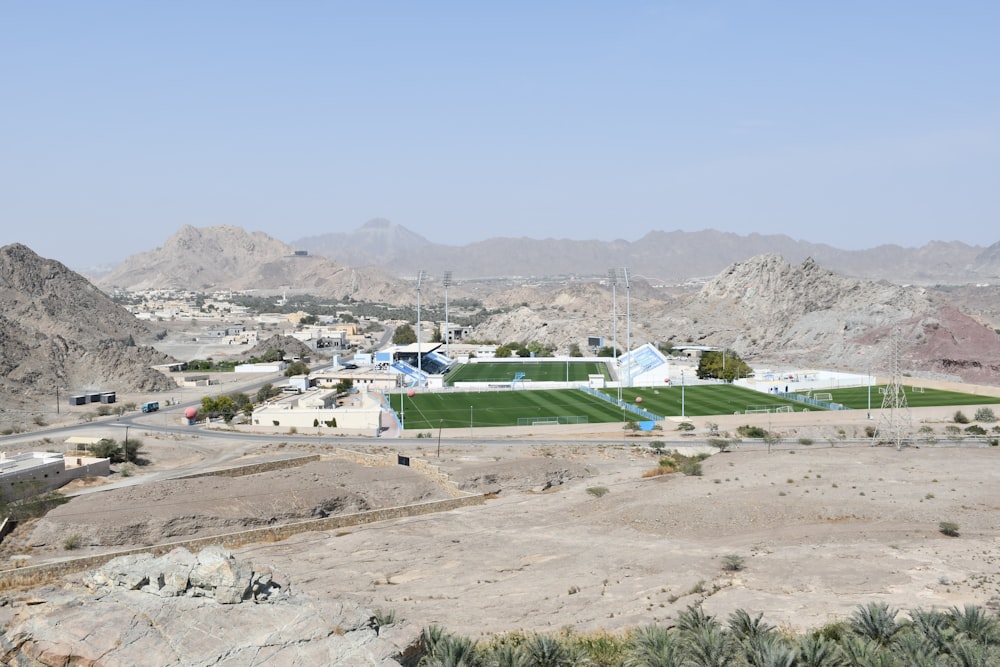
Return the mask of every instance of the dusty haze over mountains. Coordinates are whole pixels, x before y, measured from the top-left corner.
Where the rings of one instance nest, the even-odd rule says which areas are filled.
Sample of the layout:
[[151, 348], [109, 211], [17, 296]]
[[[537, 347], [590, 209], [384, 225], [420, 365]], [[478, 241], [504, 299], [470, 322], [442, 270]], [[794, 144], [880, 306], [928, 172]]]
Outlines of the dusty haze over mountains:
[[[442, 270], [454, 272], [450, 297], [474, 297], [494, 313], [474, 329], [475, 340], [539, 342], [563, 352], [573, 344], [584, 346], [589, 335], [612, 339], [613, 294], [606, 277], [610, 266], [629, 266], [630, 342], [621, 325], [618, 345], [669, 342], [729, 347], [761, 364], [800, 364], [887, 372], [893, 333], [898, 328], [902, 341], [902, 365], [911, 372], [987, 382], [1000, 372], [1000, 294], [997, 287], [981, 284], [1000, 273], [1000, 243], [984, 250], [960, 244], [932, 244], [916, 250], [893, 246], [854, 253], [794, 242], [786, 237], [740, 236], [715, 232], [685, 233], [651, 232], [641, 244], [496, 239], [460, 248], [437, 246], [388, 221], [375, 220], [350, 235], [315, 237], [293, 246], [236, 227], [182, 228], [161, 248], [130, 258], [98, 281], [101, 286], [254, 289], [294, 288], [319, 295], [413, 305], [416, 297], [412, 274], [425, 269], [424, 305], [443, 301]], [[793, 258], [812, 250], [847, 268], [837, 271], [815, 257]], [[551, 277], [488, 281], [481, 277], [493, 275]], [[625, 284], [618, 284], [619, 296], [626, 297]], [[905, 283], [926, 283], [928, 287], [909, 286]], [[626, 307], [620, 299], [619, 318]]]

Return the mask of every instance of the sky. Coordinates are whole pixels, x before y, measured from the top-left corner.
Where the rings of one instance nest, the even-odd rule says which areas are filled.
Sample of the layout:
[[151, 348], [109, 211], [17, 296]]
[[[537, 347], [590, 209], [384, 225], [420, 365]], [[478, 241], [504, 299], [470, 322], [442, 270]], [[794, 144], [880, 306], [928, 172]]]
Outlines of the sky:
[[747, 0], [568, 2], [193, 1], [145, 2], [0, 1], [0, 245], [18, 242], [74, 268], [107, 265], [161, 245], [182, 226], [235, 225], [291, 243], [304, 237], [355, 230], [372, 218], [386, 218], [434, 242], [457, 245], [499, 236], [636, 241], [651, 231], [714, 229], [741, 234], [778, 234], [846, 249], [952, 241], [987, 247], [1000, 237], [1000, 2], [898, 0], [818, 2]]

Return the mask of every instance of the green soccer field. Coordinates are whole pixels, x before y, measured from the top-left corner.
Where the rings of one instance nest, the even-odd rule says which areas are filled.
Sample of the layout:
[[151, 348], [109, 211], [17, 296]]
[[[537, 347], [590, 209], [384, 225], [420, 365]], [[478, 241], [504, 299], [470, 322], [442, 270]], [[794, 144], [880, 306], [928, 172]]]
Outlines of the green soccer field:
[[[789, 406], [796, 412], [806, 409], [813, 410], [821, 410], [819, 408], [783, 399], [775, 395], [760, 392], [733, 385], [732, 384], [687, 386], [682, 389], [680, 385], [660, 388], [651, 387], [631, 388], [623, 389], [623, 399], [635, 404], [652, 413], [662, 416], [677, 416], [682, 414], [682, 392], [683, 394], [683, 416], [696, 417], [726, 414], [744, 413], [749, 409], [768, 409], [773, 412], [778, 407]], [[603, 392], [613, 397], [617, 396], [617, 389], [604, 389]], [[642, 402], [636, 403], [636, 398], [642, 398]]]
[[482, 362], [459, 365], [447, 375], [447, 384], [452, 385], [456, 382], [512, 382], [516, 374], [523, 372], [525, 381], [552, 382], [586, 382], [589, 375], [601, 375], [610, 381], [610, 375], [604, 362], [584, 361], [525, 361], [523, 362]]
[[616, 406], [579, 390], [564, 389], [560, 390], [526, 390], [491, 392], [440, 392], [418, 393], [411, 397], [400, 394], [389, 396], [393, 409], [398, 413], [402, 410], [405, 430], [446, 428], [515, 426], [519, 419], [539, 419], [564, 417], [585, 418], [587, 423], [623, 422], [623, 411]]
[[[515, 426], [519, 419], [554, 419], [567, 417], [590, 423], [608, 423], [643, 420], [641, 416], [631, 412], [623, 413], [621, 408], [576, 389], [524, 390], [489, 392], [420, 392], [411, 397], [400, 394], [390, 395], [391, 407], [398, 413], [403, 410], [405, 430], [423, 430], [439, 428]], [[777, 396], [731, 385], [696, 385], [683, 388], [679, 386], [628, 388], [622, 390], [622, 400], [662, 417], [686, 416], [697, 417], [739, 413], [744, 414], [753, 409], [774, 411], [781, 406], [791, 406], [791, 411], [818, 410], [822, 408], [783, 399]], [[1000, 404], [1000, 398], [928, 389], [920, 393], [907, 387], [907, 404], [913, 407], [988, 404]], [[869, 403], [867, 387], [830, 390], [832, 401], [853, 409], [865, 409]], [[880, 408], [883, 395], [872, 386], [872, 409]], [[603, 389], [606, 395], [617, 399], [618, 389]]]
[[[953, 406], [983, 404], [1000, 404], [1000, 397], [987, 396], [948, 391], [937, 390], [928, 388], [914, 390], [913, 386], [903, 385], [906, 402], [909, 407], [922, 407]], [[869, 405], [869, 394], [871, 409], [880, 409], [885, 398], [883, 391], [886, 385], [873, 385], [869, 393], [868, 386], [830, 390], [833, 401], [853, 409], [867, 409]]]

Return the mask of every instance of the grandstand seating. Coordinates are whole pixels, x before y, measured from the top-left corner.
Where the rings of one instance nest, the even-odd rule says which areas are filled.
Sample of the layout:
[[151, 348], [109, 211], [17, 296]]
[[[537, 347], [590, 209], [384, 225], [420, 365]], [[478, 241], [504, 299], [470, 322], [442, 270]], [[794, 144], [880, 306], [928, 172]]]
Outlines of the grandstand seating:
[[428, 379], [428, 374], [418, 369], [403, 361], [398, 360], [392, 363], [392, 368], [403, 375], [407, 385], [415, 385], [422, 386], [426, 384]]

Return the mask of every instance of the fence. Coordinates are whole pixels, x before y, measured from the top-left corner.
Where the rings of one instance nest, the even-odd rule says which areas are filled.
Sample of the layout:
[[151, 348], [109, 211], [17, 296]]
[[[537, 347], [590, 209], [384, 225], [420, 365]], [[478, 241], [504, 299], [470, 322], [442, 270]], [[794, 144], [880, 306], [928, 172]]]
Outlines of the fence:
[[593, 396], [617, 406], [627, 411], [651, 421], [663, 421], [665, 417], [657, 415], [629, 403], [615, 399], [602, 392], [587, 386], [578, 386], [579, 389]]

